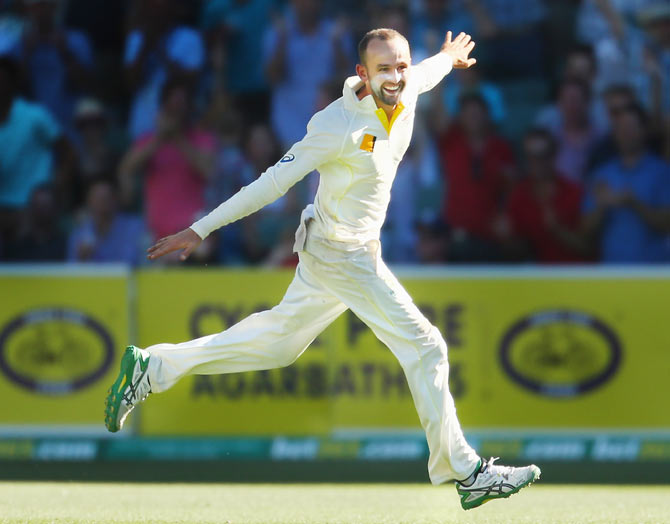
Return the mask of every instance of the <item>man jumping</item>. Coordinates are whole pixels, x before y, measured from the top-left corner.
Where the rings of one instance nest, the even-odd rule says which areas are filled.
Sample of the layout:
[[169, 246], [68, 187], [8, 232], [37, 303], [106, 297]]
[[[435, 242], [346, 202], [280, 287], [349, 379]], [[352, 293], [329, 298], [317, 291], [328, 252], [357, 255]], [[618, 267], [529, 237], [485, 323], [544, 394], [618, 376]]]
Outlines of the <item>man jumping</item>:
[[449, 31], [439, 53], [412, 67], [408, 41], [398, 32], [390, 29], [378, 29], [368, 32], [360, 42], [357, 75], [345, 80], [343, 96], [312, 117], [305, 138], [294, 145], [278, 163], [190, 228], [158, 241], [148, 252], [151, 260], [180, 249], [184, 261], [209, 233], [256, 211], [287, 193], [288, 189], [316, 168], [321, 176], [315, 201], [303, 211], [294, 247], [300, 258], [296, 274], [280, 304], [270, 310], [253, 314], [225, 331], [178, 344], [158, 344], [144, 349], [128, 346], [121, 362], [121, 371], [106, 400], [106, 426], [112, 433], [120, 429], [131, 410], [151, 393], [164, 392], [181, 378], [190, 374], [220, 374], [276, 368], [292, 364], [330, 323], [350, 308], [396, 356], [405, 373], [430, 449], [428, 468], [432, 484], [455, 480], [463, 509], [472, 509], [491, 499], [509, 497], [541, 476], [536, 465], [514, 468], [483, 461], [464, 439], [448, 384], [447, 345], [438, 330], [422, 314], [382, 260], [379, 239], [396, 170], [410, 142], [418, 96], [436, 86], [453, 68], [469, 68], [477, 61], [469, 56], [475, 44], [464, 32], [453, 39]]

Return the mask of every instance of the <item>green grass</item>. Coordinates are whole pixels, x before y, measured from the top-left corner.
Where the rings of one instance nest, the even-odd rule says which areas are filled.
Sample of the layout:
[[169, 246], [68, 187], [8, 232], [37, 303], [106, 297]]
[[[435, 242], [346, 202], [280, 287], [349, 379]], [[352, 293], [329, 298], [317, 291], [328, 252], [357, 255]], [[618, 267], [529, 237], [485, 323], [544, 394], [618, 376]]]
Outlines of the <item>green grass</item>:
[[461, 510], [454, 487], [450, 485], [438, 487], [418, 484], [300, 484], [278, 485], [220, 484], [132, 484], [41, 482], [0, 482], [0, 524], [174, 523], [287, 524], [481, 524], [552, 524], [556, 523], [649, 524], [670, 523], [670, 487], [550, 485], [534, 485], [505, 500], [493, 501], [479, 508], [466, 512]]

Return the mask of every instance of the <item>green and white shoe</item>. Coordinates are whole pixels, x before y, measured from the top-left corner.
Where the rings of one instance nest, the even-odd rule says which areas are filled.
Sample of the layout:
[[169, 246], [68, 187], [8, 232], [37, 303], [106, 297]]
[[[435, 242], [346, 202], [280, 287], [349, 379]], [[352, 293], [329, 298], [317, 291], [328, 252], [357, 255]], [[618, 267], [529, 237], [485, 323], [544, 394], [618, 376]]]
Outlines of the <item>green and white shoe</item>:
[[116, 432], [121, 429], [127, 416], [137, 404], [145, 400], [151, 392], [151, 387], [148, 374], [149, 353], [133, 346], [127, 346], [120, 365], [120, 372], [116, 380], [108, 392], [105, 403], [105, 425], [110, 432]]
[[474, 482], [466, 487], [460, 482], [456, 482], [456, 486], [463, 509], [467, 510], [475, 508], [493, 499], [508, 497], [540, 478], [541, 470], [535, 465], [523, 467], [510, 467], [493, 464], [497, 458], [491, 458], [488, 462], [484, 463], [479, 471], [475, 475]]

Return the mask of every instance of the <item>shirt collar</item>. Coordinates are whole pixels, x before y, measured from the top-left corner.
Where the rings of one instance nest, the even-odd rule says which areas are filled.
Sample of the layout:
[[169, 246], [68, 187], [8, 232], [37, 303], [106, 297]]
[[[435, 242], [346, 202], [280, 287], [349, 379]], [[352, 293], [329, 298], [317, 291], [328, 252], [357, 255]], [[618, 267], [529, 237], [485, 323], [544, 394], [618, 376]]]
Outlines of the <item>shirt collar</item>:
[[369, 113], [373, 113], [376, 111], [377, 107], [372, 96], [368, 95], [359, 101], [357, 93], [364, 86], [364, 82], [357, 76], [353, 76], [346, 79], [343, 89], [343, 96], [345, 107], [350, 110]]
[[354, 111], [362, 112], [370, 114], [376, 114], [384, 127], [388, 133], [399, 115], [406, 107], [399, 101], [390, 121], [389, 121], [385, 112], [377, 106], [372, 95], [368, 95], [359, 100], [357, 93], [365, 84], [358, 76], [353, 76], [346, 79], [343, 90], [343, 97], [345, 108]]

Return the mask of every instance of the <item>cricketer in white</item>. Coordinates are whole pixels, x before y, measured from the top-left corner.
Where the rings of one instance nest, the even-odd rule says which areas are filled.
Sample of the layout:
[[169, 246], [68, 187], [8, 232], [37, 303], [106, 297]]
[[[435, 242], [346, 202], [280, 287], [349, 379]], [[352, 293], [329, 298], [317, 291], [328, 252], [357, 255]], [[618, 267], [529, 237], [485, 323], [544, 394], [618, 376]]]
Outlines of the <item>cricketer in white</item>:
[[[147, 371], [152, 392], [163, 392], [187, 374], [218, 374], [267, 369], [290, 365], [331, 322], [350, 308], [396, 356], [405, 373], [430, 448], [429, 473], [432, 484], [475, 478], [487, 466], [467, 443], [460, 426], [448, 384], [447, 346], [439, 331], [422, 314], [382, 260], [379, 239], [396, 170], [410, 142], [418, 96], [436, 86], [453, 67], [466, 68], [476, 63], [469, 55], [475, 44], [463, 33], [454, 39], [449, 32], [440, 53], [412, 67], [407, 39], [393, 30], [374, 30], [362, 40], [357, 76], [346, 79], [342, 96], [313, 117], [307, 127], [307, 135], [256, 180], [186, 230], [160, 241], [148, 251], [150, 260], [182, 248], [182, 260], [212, 231], [254, 212], [285, 194], [290, 187], [316, 168], [321, 175], [315, 203], [303, 211], [294, 249], [300, 256], [295, 276], [279, 306], [252, 315], [221, 333], [178, 344], [157, 344], [145, 349], [149, 356]], [[491, 490], [461, 494], [464, 508], [474, 507], [493, 497], [505, 496], [531, 482], [525, 476], [503, 493], [491, 495]], [[509, 472], [521, 468], [506, 468], [504, 479], [509, 479]]]

